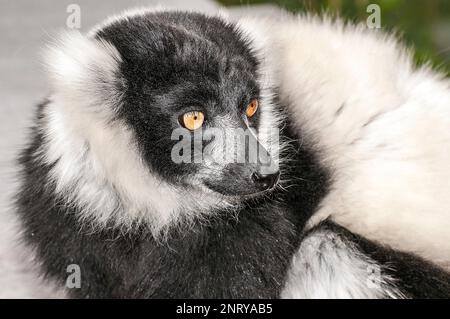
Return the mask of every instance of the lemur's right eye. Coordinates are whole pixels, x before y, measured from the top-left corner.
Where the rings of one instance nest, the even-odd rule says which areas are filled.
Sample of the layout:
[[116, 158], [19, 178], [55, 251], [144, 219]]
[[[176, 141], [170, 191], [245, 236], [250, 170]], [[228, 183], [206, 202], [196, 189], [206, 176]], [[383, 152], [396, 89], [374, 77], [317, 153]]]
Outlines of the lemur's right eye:
[[196, 111], [191, 111], [193, 112], [188, 112], [182, 115], [180, 119], [180, 123], [186, 128], [193, 131], [199, 128], [203, 125], [204, 119], [204, 115], [202, 112]]

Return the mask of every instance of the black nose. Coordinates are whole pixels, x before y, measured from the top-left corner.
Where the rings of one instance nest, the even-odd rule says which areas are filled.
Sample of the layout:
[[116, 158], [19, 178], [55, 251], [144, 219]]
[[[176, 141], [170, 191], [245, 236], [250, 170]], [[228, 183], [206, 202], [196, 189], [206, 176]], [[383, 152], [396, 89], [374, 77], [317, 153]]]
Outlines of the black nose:
[[254, 172], [251, 177], [253, 182], [261, 189], [264, 190], [270, 189], [275, 186], [278, 181], [280, 174], [278, 170], [277, 172], [268, 174], [264, 174], [259, 172]]

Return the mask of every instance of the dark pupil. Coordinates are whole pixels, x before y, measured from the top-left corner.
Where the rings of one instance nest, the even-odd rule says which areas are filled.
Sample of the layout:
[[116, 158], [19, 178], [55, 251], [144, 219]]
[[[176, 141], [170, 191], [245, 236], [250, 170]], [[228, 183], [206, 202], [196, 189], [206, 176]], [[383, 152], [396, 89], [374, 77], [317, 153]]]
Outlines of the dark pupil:
[[194, 116], [194, 120], [197, 120], [197, 116]]

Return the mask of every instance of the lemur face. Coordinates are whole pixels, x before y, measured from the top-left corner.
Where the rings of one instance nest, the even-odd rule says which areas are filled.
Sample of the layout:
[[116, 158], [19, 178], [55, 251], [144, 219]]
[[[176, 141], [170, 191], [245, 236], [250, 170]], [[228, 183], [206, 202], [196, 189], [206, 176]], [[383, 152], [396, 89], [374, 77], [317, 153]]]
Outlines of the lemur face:
[[117, 111], [117, 117], [122, 119], [134, 131], [139, 149], [151, 171], [170, 183], [196, 187], [226, 195], [241, 195], [252, 194], [268, 190], [276, 184], [278, 177], [278, 168], [274, 164], [268, 152], [258, 141], [258, 133], [261, 122], [261, 110], [265, 107], [260, 98], [261, 89], [258, 79], [258, 63], [247, 43], [235, 28], [216, 18], [208, 18], [202, 15], [171, 13], [166, 12], [137, 16], [114, 23], [97, 32], [96, 38], [109, 43], [115, 47], [122, 58], [117, 74], [117, 89], [122, 92], [121, 104]]

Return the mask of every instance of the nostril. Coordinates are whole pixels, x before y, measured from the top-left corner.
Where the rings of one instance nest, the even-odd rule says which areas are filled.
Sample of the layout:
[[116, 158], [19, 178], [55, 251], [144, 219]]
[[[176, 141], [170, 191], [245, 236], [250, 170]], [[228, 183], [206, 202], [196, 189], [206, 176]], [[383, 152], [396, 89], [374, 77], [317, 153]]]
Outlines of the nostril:
[[278, 172], [270, 174], [262, 174], [258, 172], [254, 172], [251, 177], [252, 181], [256, 184], [258, 184], [261, 188], [266, 189], [272, 188], [278, 181], [280, 173]]

